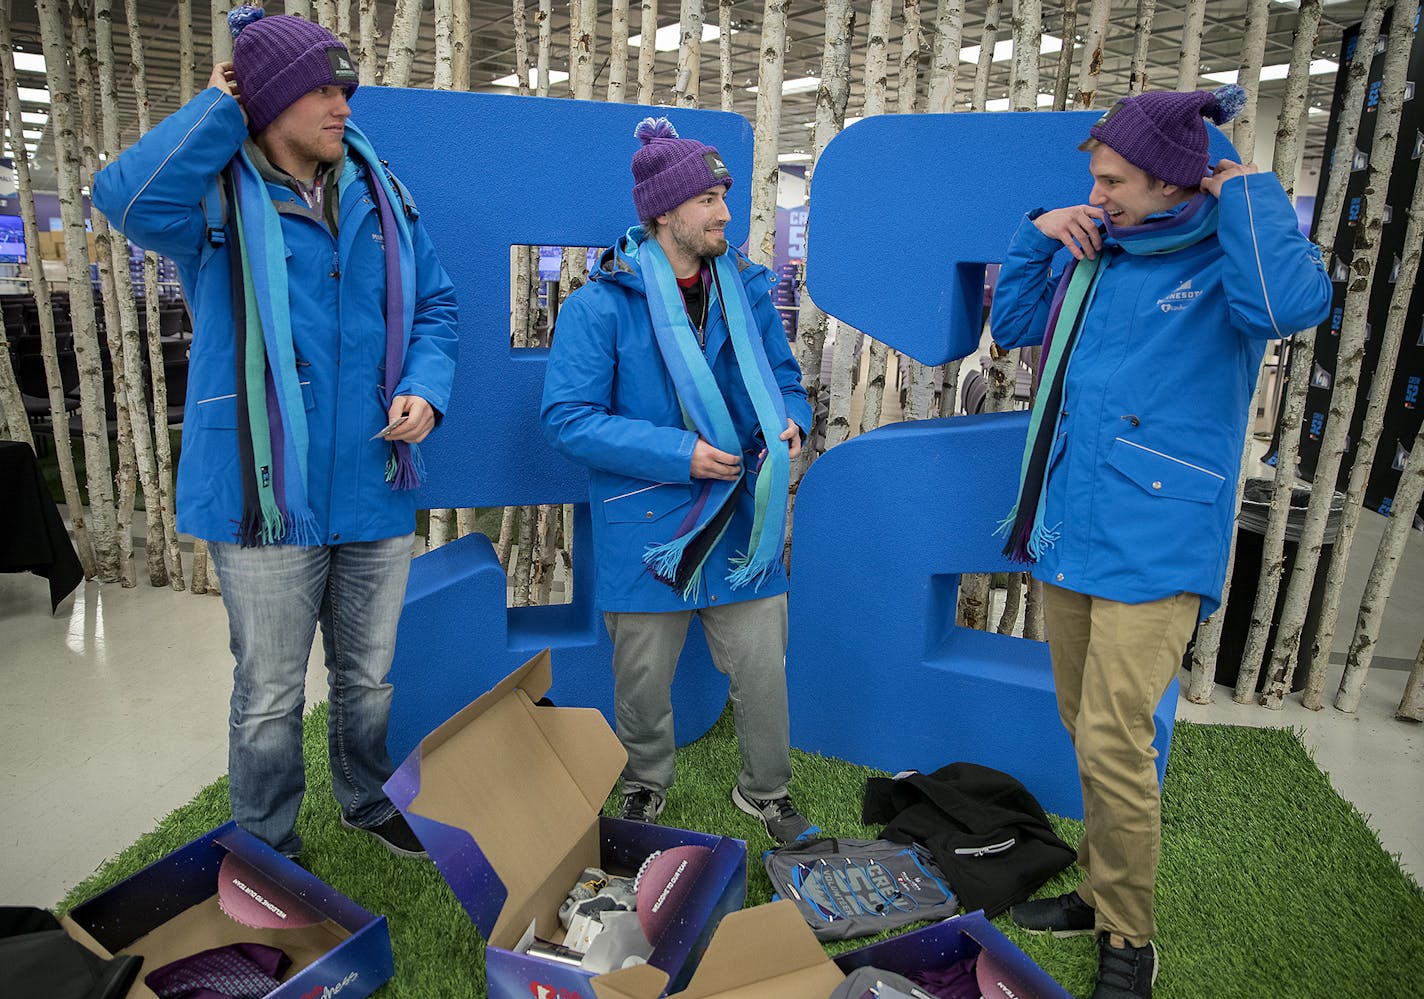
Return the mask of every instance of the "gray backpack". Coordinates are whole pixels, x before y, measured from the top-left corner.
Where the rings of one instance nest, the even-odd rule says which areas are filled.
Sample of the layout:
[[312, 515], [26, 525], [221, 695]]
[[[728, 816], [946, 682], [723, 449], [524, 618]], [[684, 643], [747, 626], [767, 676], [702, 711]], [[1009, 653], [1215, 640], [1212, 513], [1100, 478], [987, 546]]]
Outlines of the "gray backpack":
[[819, 940], [837, 940], [869, 935], [915, 922], [944, 919], [954, 914], [959, 903], [935, 863], [919, 845], [877, 840], [827, 838], [797, 841], [764, 854], [763, 863], [773, 885], [774, 898], [793, 900]]

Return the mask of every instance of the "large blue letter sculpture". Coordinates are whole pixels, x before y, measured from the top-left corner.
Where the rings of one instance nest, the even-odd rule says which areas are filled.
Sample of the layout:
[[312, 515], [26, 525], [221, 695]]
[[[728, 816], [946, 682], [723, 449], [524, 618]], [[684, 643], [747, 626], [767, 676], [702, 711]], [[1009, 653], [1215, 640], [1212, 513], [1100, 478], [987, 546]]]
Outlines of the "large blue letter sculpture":
[[[576, 503], [572, 604], [506, 610], [506, 577], [487, 537], [472, 534], [414, 560], [391, 676], [395, 691], [388, 742], [393, 758], [402, 759], [424, 735], [540, 649], [553, 648], [556, 702], [598, 707], [612, 718], [611, 645], [593, 605], [586, 476], [546, 446], [537, 421], [547, 351], [510, 349], [510, 245], [607, 246], [633, 221], [630, 166], [636, 122], [657, 109], [636, 106], [479, 94], [361, 87], [354, 100], [355, 118], [413, 193], [458, 293], [461, 319], [460, 357], [450, 410], [423, 452], [429, 472], [419, 503], [434, 508]], [[679, 110], [670, 114], [680, 130], [718, 147], [738, 182], [730, 191], [730, 239], [744, 239], [750, 204], [751, 129], [743, 117], [720, 112]], [[703, 640], [690, 639], [673, 688], [678, 740], [682, 744], [705, 733], [726, 701], [726, 680], [712, 668]]]
[[[894, 771], [971, 760], [1015, 774], [1051, 812], [1079, 817], [1083, 806], [1072, 747], [1058, 717], [1046, 644], [955, 626], [959, 575], [1012, 570], [991, 530], [1013, 503], [1028, 414], [1022, 413], [923, 421], [885, 427], [837, 446], [811, 466], [800, 487], [796, 506], [788, 663], [793, 743], [801, 748]], [[807, 278], [817, 305], [844, 322], [930, 365], [968, 355], [980, 341], [984, 262], [1000, 260], [1023, 211], [1086, 201], [1089, 187], [1086, 155], [1073, 151], [1097, 117], [1096, 113], [1032, 113], [883, 116], [856, 123], [831, 141], [817, 165], [811, 199]], [[1155, 711], [1159, 780], [1165, 771], [1177, 692], [1175, 680]], [[1213, 132], [1214, 155], [1235, 155], [1222, 134]]]

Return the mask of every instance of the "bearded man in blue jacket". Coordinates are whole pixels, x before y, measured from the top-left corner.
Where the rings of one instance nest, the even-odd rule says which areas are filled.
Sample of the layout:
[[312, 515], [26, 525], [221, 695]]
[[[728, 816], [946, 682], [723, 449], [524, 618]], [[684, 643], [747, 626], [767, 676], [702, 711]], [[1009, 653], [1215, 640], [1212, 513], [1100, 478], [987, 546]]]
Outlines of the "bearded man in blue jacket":
[[541, 404], [544, 433], [554, 448], [589, 468], [598, 603], [613, 641], [616, 730], [630, 758], [622, 776], [622, 817], [655, 822], [674, 778], [673, 675], [691, 617], [700, 617], [715, 666], [730, 678], [730, 693], [743, 766], [730, 795], [737, 807], [760, 820], [774, 840], [789, 843], [812, 828], [789, 799], [789, 725], [784, 660], [787, 637], [786, 580], [782, 564], [789, 470], [811, 416], [800, 373], [769, 295], [774, 277], [728, 245], [723, 232], [730, 217], [723, 198], [733, 179], [715, 148], [679, 136], [666, 118], [649, 119], [637, 126], [633, 198], [641, 222], [603, 254], [588, 283], [571, 295], [559, 313]]
[[[1327, 313], [1331, 291], [1319, 252], [1300, 232], [1292, 205], [1275, 176], [1223, 158], [1209, 170], [1205, 117], [1224, 124], [1242, 104], [1240, 87], [1208, 93], [1151, 92], [1120, 100], [1090, 130], [1090, 203], [1030, 213], [1018, 227], [1001, 272], [990, 317], [993, 336], [1001, 346], [1045, 345], [1016, 506], [1005, 521], [1007, 555], [1028, 563], [1044, 587], [1045, 617], [1060, 714], [1076, 748], [1086, 824], [1078, 855], [1084, 878], [1075, 893], [1014, 906], [1011, 918], [1028, 929], [1099, 936], [1099, 972], [1094, 999], [1150, 996], [1158, 968], [1152, 898], [1160, 844], [1160, 795], [1155, 769], [1153, 710], [1176, 674], [1195, 623], [1218, 607], [1230, 544], [1238, 471], [1248, 411], [1266, 342], [1318, 324]], [[1067, 260], [1067, 270], [1054, 272], [1055, 257]]]
[[97, 175], [93, 201], [128, 238], [175, 260], [194, 320], [177, 494], [178, 528], [208, 542], [229, 618], [235, 666], [230, 721], [230, 797], [237, 824], [291, 857], [302, 849], [295, 825], [304, 790], [302, 730], [304, 679], [316, 626], [321, 624], [330, 690], [329, 744], [333, 787], [346, 825], [369, 832], [395, 854], [423, 856], [423, 848], [381, 787], [392, 771], [386, 741], [392, 687], [386, 682], [408, 573], [420, 463], [417, 446], [431, 431], [448, 403], [457, 349], [455, 295], [409, 195], [379, 161], [364, 136], [347, 119], [357, 76], [344, 45], [323, 28], [295, 16], [266, 16], [251, 7], [232, 11], [233, 61], [215, 66], [207, 88]]

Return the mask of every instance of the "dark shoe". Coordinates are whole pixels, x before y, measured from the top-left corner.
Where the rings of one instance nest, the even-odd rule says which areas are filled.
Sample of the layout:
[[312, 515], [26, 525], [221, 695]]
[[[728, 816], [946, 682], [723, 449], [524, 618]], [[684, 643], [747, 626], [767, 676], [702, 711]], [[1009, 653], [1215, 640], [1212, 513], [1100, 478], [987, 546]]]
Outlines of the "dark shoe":
[[342, 825], [371, 835], [392, 853], [399, 856], [417, 858], [427, 858], [428, 854], [401, 813], [396, 812], [390, 818], [374, 827], [360, 827], [353, 824], [344, 815], [340, 818]]
[[663, 810], [665, 803], [664, 795], [650, 789], [642, 788], [635, 788], [624, 795], [619, 817], [624, 819], [649, 823], [654, 823]]
[[1134, 947], [1123, 938], [1117, 937], [1125, 946], [1119, 947], [1112, 945], [1113, 937], [1105, 934], [1100, 940], [1100, 957], [1096, 987], [1090, 999], [1150, 999], [1158, 970], [1158, 958], [1155, 946], [1150, 940], [1144, 947]]
[[1050, 932], [1056, 937], [1069, 937], [1094, 933], [1095, 926], [1095, 909], [1083, 901], [1077, 893], [1073, 891], [1059, 896], [1020, 903], [1011, 907], [1010, 918], [1016, 925], [1033, 932]]
[[753, 798], [735, 786], [731, 793], [731, 801], [742, 811], [759, 819], [772, 839], [783, 845], [789, 844], [816, 828], [797, 811], [787, 795], [772, 799]]

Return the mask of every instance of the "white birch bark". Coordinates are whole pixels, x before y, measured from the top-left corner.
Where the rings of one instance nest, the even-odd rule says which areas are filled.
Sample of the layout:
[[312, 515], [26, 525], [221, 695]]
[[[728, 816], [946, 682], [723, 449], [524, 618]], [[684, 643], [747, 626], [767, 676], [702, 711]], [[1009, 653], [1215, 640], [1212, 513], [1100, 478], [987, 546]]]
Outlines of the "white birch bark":
[[1399, 720], [1419, 722], [1424, 720], [1424, 643], [1422, 641], [1395, 716]]
[[721, 109], [730, 112], [735, 111], [735, 101], [732, 64], [732, 19], [731, 15], [735, 0], [719, 0], [719, 54]]
[[1323, 705], [1321, 696], [1339, 617], [1342, 590], [1363, 505], [1363, 498], [1378, 446], [1411, 300], [1421, 264], [1421, 246], [1424, 242], [1424, 158], [1419, 159], [1414, 184], [1414, 191], [1401, 253], [1399, 277], [1391, 297], [1378, 357], [1370, 379], [1367, 407], [1358, 436], [1338, 532], [1329, 564], [1302, 702], [1308, 709], [1319, 710]]
[[61, 214], [64, 223], [66, 258], [74, 348], [79, 371], [84, 450], [89, 501], [89, 523], [95, 574], [101, 581], [116, 581], [119, 577], [119, 545], [104, 406], [104, 392], [97, 327], [88, 270], [88, 254], [80, 190], [82, 169], [73, 107], [65, 24], [59, 0], [37, 0], [37, 4], [51, 100], [49, 131], [55, 142]]
[[519, 527], [517, 547], [510, 557], [514, 560], [513, 581], [513, 606], [521, 607], [531, 605], [531, 578], [537, 510], [535, 506], [524, 506], [519, 509]]
[[355, 50], [359, 85], [376, 85], [379, 81], [379, 51], [380, 33], [377, 20], [377, 0], [358, 0], [358, 44]]
[[1265, 46], [1270, 14], [1270, 0], [1248, 0], [1241, 62], [1237, 82], [1243, 88], [1245, 100], [1242, 108], [1230, 125], [1232, 138], [1244, 161], [1251, 161], [1254, 157], [1261, 69], [1264, 63]]
[[194, 95], [194, 57], [192, 11], [192, 0], [178, 0], [177, 8], [179, 51], [179, 98], [181, 103], [185, 103]]
[[1148, 75], [1147, 60], [1153, 24], [1155, 18], [1156, 0], [1137, 0], [1134, 28], [1134, 46], [1130, 66], [1129, 91], [1132, 96], [1144, 92], [1148, 86]]
[[1023, 586], [1025, 575], [1021, 573], [1008, 573], [1005, 603], [996, 628], [997, 633], [1003, 635], [1012, 635], [1016, 628], [1020, 611], [1022, 606]]
[[[1062, 43], [1055, 73], [1053, 110], [1065, 110], [1068, 106], [1072, 82], [1072, 61], [1075, 48], [1075, 41], [1077, 18], [1077, 0], [1067, 0], [1063, 3], [1062, 26], [1060, 32]], [[1146, 40], [1139, 35], [1138, 44], [1142, 45], [1145, 59]]]
[[1356, 399], [1363, 357], [1369, 298], [1377, 266], [1378, 242], [1396, 144], [1413, 31], [1403, 25], [1392, 25], [1386, 53], [1384, 75], [1363, 199], [1364, 207], [1356, 231], [1329, 411], [1314, 475], [1315, 484], [1305, 520], [1272, 651], [1269, 677], [1260, 702], [1278, 711], [1291, 686], [1304, 627], [1308, 599], [1314, 583], [1331, 504]]
[[1389, 517], [1360, 602], [1354, 635], [1351, 641], [1346, 663], [1335, 698], [1335, 707], [1346, 712], [1356, 712], [1365, 688], [1387, 602], [1424, 488], [1424, 426], [1416, 435], [1396, 488]]
[[552, 0], [540, 0], [536, 17], [538, 24], [537, 74], [536, 89], [537, 96], [548, 96], [550, 92], [551, 80], [552, 16]]
[[232, 37], [227, 24], [227, 14], [233, 6], [229, 0], [210, 0], [210, 33], [212, 52], [212, 60], [214, 64], [232, 60]]
[[427, 540], [426, 549], [432, 551], [454, 539], [455, 521], [454, 510], [447, 508], [429, 509], [427, 520]]
[[1013, 54], [1010, 89], [1010, 107], [1035, 107], [1039, 83], [1038, 67], [1042, 32], [1042, 11], [1041, 0], [1017, 0], [1011, 21], [1013, 42]]
[[477, 510], [473, 508], [457, 508], [455, 512], [456, 524], [456, 538], [461, 538], [473, 533], [477, 533], [477, 522], [476, 518]]
[[351, 33], [351, 11], [350, 6], [351, 0], [335, 0], [335, 21], [334, 32], [337, 36], [349, 50], [353, 50], [353, 39]]
[[[26, 269], [36, 304], [43, 364], [53, 422], [57, 464], [78, 554], [86, 577], [95, 576], [95, 557], [89, 535], [86, 511], [82, 502], [69, 434], [50, 288], [43, 270], [36, 210], [28, 156], [16, 155], [14, 159], [26, 253]], [[13, 61], [10, 31], [9, 0], [5, 0], [0, 19], [0, 71], [3, 75], [4, 104], [13, 134], [21, 133], [22, 110]]]
[[[86, 264], [93, 263], [99, 275], [105, 344], [108, 349], [116, 425], [117, 491], [116, 538], [118, 544], [120, 584], [126, 588], [136, 586], [136, 569], [133, 557], [132, 517], [135, 506], [137, 478], [133, 436], [127, 394], [128, 382], [123, 345], [124, 332], [113, 265], [113, 238], [106, 219], [96, 212], [92, 217], [93, 247]], [[70, 39], [75, 85], [80, 108], [80, 146], [83, 165], [82, 184], [91, 187], [93, 175], [98, 170], [100, 141], [96, 107], [100, 76], [95, 46], [96, 24], [91, 3], [84, 1], [70, 3]], [[134, 316], [130, 292], [128, 315]], [[71, 304], [75, 290], [70, 282]]]
[[903, 114], [914, 113], [917, 109], [919, 65], [921, 57], [920, 50], [922, 39], [920, 0], [904, 0], [902, 7], [902, 29], [900, 55], [897, 78], [897, 93], [896, 112]]
[[452, 22], [452, 89], [464, 91], [471, 90], [471, 73], [470, 58], [471, 52], [470, 23], [470, 0], [453, 0]]
[[629, 4], [628, 0], [613, 0], [610, 16], [609, 59], [609, 75], [605, 100], [612, 103], [623, 103], [626, 99], [628, 66]]
[[434, 0], [434, 53], [433, 90], [449, 90], [453, 88], [454, 68], [454, 0]]
[[[1285, 533], [1289, 515], [1289, 502], [1296, 475], [1300, 431], [1313, 360], [1314, 330], [1296, 332], [1291, 342], [1291, 356], [1285, 402], [1278, 423], [1277, 461], [1266, 528], [1262, 541], [1262, 556], [1251, 620], [1243, 650], [1233, 701], [1248, 704], [1257, 699], [1256, 688], [1274, 614], [1284, 562]], [[1291, 68], [1288, 72], [1287, 93], [1301, 93], [1295, 117], [1303, 110], [1303, 88], [1292, 85], [1291, 77], [1305, 75], [1317, 36], [1320, 17], [1320, 0], [1302, 0], [1293, 44]], [[1349, 170], [1341, 169], [1331, 173], [1315, 238], [1328, 257], [1332, 250]], [[1297, 125], [1283, 109], [1279, 118], [1273, 157], [1274, 170], [1288, 193], [1293, 192], [1295, 177], [1295, 137]], [[1356, 115], [1346, 115], [1340, 123], [1335, 149], [1336, 163], [1347, 164], [1353, 151], [1358, 120]], [[1354, 92], [1356, 70], [1352, 67], [1347, 92], [1362, 98], [1364, 76], [1359, 76], [1360, 91]]]
[[576, 99], [592, 100], [594, 70], [593, 63], [592, 25], [586, 0], [569, 0], [569, 94]]
[[1290, 68], [1286, 79], [1272, 160], [1273, 169], [1289, 196], [1293, 199], [1302, 135], [1302, 120], [1306, 112], [1306, 99], [1310, 77], [1309, 68], [1313, 53], [1319, 40], [1319, 28], [1321, 16], [1321, 0], [1300, 0], [1296, 31], [1293, 40]]
[[986, 9], [980, 39], [979, 57], [977, 61], [970, 106], [971, 111], [980, 112], [985, 109], [989, 81], [992, 73], [992, 65], [993, 51], [996, 44], [1001, 14], [1001, 0], [989, 0]]
[[336, 6], [334, 0], [315, 0], [314, 4], [307, 5], [313, 8], [309, 18], [335, 34], [336, 30]]
[[290, 15], [302, 17], [310, 20], [312, 12], [312, 4], [311, 0], [286, 0], [285, 5], [285, 12]]
[[1026, 573], [1026, 590], [1023, 638], [1042, 642], [1045, 638], [1045, 631], [1042, 583]]
[[1183, 32], [1178, 61], [1176, 89], [1180, 93], [1196, 90], [1199, 69], [1203, 26], [1205, 14], [1206, 0], [1188, 0], [1184, 12]]
[[963, 0], [939, 0], [936, 13], [935, 28], [935, 38], [932, 50], [927, 107], [928, 113], [947, 113], [954, 110], [963, 24]]
[[[653, 103], [654, 95], [655, 67], [656, 52], [653, 40], [656, 34], [658, 5], [657, 0], [640, 0], [640, 42], [638, 64], [638, 103], [646, 105]], [[784, 19], [782, 30], [784, 41]], [[783, 1], [783, 15], [785, 5]]]
[[1109, 11], [1109, 0], [1092, 0], [1084, 35], [1076, 107], [1080, 110], [1094, 107], [1104, 54], [1104, 47]]
[[672, 100], [674, 106], [695, 107], [699, 105], [700, 60], [701, 38], [703, 23], [703, 13], [702, 0], [681, 0], [679, 61]]
[[512, 0], [512, 19], [514, 36], [515, 70], [518, 92], [522, 96], [530, 94], [530, 70], [532, 65], [529, 57], [528, 34], [524, 0]]
[[510, 577], [510, 558], [517, 532], [519, 507], [504, 507], [499, 535], [496, 545], [496, 554], [501, 566], [505, 569], [507, 577]]
[[784, 73], [788, 0], [766, 0], [763, 16], [756, 116], [754, 127], [752, 198], [747, 254], [755, 262], [768, 267], [774, 266], [777, 188], [779, 180], [778, 151]]
[[531, 575], [531, 602], [541, 606], [549, 605], [553, 579], [557, 563], [558, 538], [561, 521], [561, 508], [556, 505], [541, 505], [538, 509], [536, 531], [539, 543]]
[[422, 0], [397, 0], [387, 48], [387, 59], [383, 79], [384, 86], [405, 87], [409, 85], [422, 14]]

